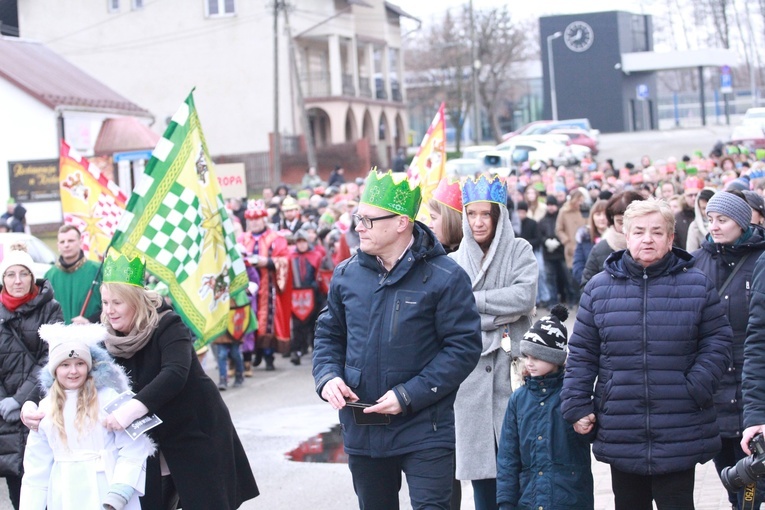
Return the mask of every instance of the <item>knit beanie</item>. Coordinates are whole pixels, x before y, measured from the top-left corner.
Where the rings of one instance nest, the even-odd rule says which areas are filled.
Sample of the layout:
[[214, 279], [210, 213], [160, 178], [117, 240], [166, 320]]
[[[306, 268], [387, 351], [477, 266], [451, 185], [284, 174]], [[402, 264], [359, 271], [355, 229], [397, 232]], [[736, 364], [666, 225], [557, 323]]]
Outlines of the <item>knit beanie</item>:
[[741, 193], [743, 193], [748, 203], [752, 209], [758, 211], [761, 215], [765, 216], [765, 202], [761, 196], [755, 191], [749, 190], [745, 190]]
[[552, 309], [550, 315], [543, 317], [533, 325], [529, 331], [523, 336], [520, 345], [522, 355], [529, 356], [560, 366], [565, 364], [567, 353], [567, 330], [564, 323], [568, 316], [568, 311], [563, 305], [555, 305]]
[[34, 274], [33, 267], [34, 269], [34, 262], [32, 258], [26, 250], [26, 245], [22, 243], [14, 243], [11, 247], [10, 251], [6, 252], [5, 256], [0, 263], [0, 278], [5, 275], [5, 273], [9, 267], [16, 265], [22, 266]]
[[750, 183], [748, 177], [742, 176], [731, 181], [726, 185], [725, 190], [739, 190], [741, 191], [750, 189]]
[[709, 200], [706, 210], [707, 214], [714, 212], [731, 218], [742, 230], [746, 231], [750, 225], [752, 214], [752, 210], [746, 201], [732, 193], [722, 191], [717, 193]]

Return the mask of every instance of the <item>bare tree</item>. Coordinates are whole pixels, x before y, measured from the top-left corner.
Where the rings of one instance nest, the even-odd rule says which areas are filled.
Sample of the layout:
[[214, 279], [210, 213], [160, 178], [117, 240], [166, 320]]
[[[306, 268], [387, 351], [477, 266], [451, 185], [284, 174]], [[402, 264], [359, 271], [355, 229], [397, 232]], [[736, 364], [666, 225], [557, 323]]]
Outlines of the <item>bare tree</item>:
[[[489, 118], [493, 137], [499, 144], [502, 135], [499, 125], [499, 113], [501, 104], [507, 96], [512, 82], [513, 65], [528, 58], [531, 46], [529, 34], [533, 34], [534, 30], [524, 24], [514, 23], [506, 6], [475, 13], [478, 48], [478, 59], [481, 64], [479, 72], [479, 91], [481, 102]], [[469, 20], [469, 13], [465, 14]]]
[[455, 131], [456, 143], [456, 151], [460, 150], [463, 127], [471, 104], [470, 85], [470, 66], [471, 62], [469, 45], [465, 41], [462, 19], [456, 19], [447, 11], [441, 24], [434, 25], [418, 39], [408, 44], [407, 51], [407, 69], [414, 76], [406, 92], [411, 102], [422, 105], [429, 110], [435, 111], [442, 100], [446, 103], [446, 115]]

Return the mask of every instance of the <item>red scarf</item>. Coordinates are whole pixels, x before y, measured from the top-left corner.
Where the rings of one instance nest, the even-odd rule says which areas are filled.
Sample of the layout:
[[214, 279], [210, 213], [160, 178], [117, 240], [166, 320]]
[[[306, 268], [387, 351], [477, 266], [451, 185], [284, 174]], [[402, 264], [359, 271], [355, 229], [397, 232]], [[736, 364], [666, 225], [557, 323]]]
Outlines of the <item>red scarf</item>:
[[29, 293], [21, 297], [14, 297], [9, 294], [4, 286], [0, 295], [0, 301], [5, 308], [12, 312], [13, 312], [20, 306], [30, 301], [39, 294], [39, 288], [33, 283]]

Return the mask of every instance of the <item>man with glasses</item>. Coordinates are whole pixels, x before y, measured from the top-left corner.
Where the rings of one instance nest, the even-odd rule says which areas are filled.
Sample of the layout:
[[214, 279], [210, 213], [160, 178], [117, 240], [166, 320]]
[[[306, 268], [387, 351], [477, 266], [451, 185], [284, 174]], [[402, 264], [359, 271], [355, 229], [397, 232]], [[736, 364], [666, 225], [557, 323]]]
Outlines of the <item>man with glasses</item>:
[[397, 508], [402, 471], [407, 477], [412, 507], [448, 509], [454, 472], [455, 428], [453, 406], [457, 388], [477, 364], [481, 350], [480, 318], [467, 274], [448, 256], [431, 231], [421, 223], [413, 221], [421, 203], [421, 190], [409, 182], [405, 175], [371, 171], [354, 218], [361, 243], [357, 254], [337, 266], [330, 284], [328, 302], [317, 322], [313, 370], [317, 393], [339, 413], [344, 432], [344, 445], [360, 507], [368, 510]]
[[45, 276], [53, 288], [55, 299], [61, 304], [66, 324], [75, 323], [86, 324], [90, 322], [100, 322], [101, 306], [100, 283], [92, 287], [93, 291], [83, 313], [82, 309], [94, 279], [98, 273], [99, 263], [87, 259], [82, 249], [81, 232], [73, 225], [66, 224], [59, 228], [57, 239], [57, 245], [60, 256], [55, 265], [48, 270]]
[[699, 193], [704, 187], [704, 182], [698, 176], [690, 176], [686, 178], [684, 185], [684, 200], [680, 202], [683, 210], [675, 215], [675, 221], [674, 246], [678, 247], [684, 250], [686, 249], [689, 228], [695, 218], [695, 205], [696, 199]]

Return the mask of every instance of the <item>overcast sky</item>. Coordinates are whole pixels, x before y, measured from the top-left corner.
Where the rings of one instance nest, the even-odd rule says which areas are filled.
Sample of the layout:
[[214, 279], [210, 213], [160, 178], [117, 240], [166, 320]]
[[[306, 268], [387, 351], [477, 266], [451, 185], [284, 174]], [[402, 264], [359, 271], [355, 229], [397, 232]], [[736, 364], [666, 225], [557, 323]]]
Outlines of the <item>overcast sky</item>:
[[[569, 14], [585, 12], [620, 10], [642, 14], [653, 14], [651, 7], [653, 0], [622, 0], [617, 3], [612, 0], [541, 0], [535, 1], [513, 0], [473, 0], [474, 9], [482, 9], [507, 5], [514, 18], [519, 19], [537, 18], [541, 16], [557, 14]], [[439, 20], [447, 9], [458, 9], [463, 5], [467, 4], [469, 0], [392, 0], [392, 3], [397, 4], [409, 13], [420, 18], [426, 24], [435, 19]]]

